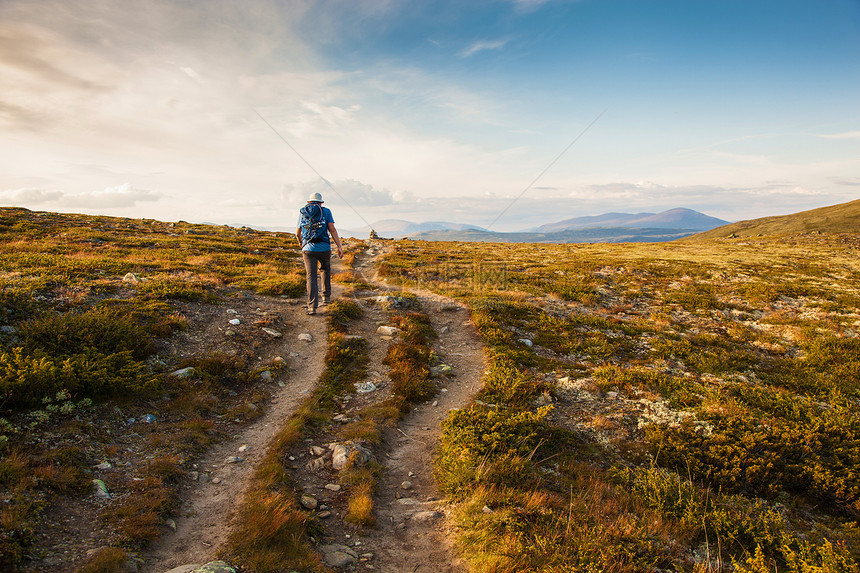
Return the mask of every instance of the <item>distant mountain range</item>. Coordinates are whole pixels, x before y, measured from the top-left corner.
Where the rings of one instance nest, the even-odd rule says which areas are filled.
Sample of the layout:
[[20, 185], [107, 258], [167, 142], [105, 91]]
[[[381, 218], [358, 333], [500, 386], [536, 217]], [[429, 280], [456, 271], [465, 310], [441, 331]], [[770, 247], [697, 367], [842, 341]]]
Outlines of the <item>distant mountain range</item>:
[[636, 214], [620, 213], [610, 213], [594, 216], [577, 217], [539, 226], [534, 231], [544, 233], [588, 228], [593, 227], [616, 228], [676, 229], [706, 231], [727, 224], [727, 221], [712, 217], [690, 209], [682, 208], [677, 208], [657, 213], [640, 213]]
[[470, 242], [520, 243], [586, 243], [603, 242], [607, 243], [626, 242], [656, 242], [669, 241], [695, 234], [695, 230], [662, 229], [656, 228], [651, 229], [627, 227], [590, 227], [546, 233], [530, 232], [496, 232], [472, 229], [458, 231], [450, 230], [426, 231], [410, 235], [406, 238], [416, 240]]
[[371, 228], [381, 236], [393, 238], [400, 238], [414, 234], [429, 231], [445, 231], [447, 230], [458, 231], [469, 229], [484, 230], [483, 228], [474, 225], [454, 223], [441, 221], [434, 221], [418, 223], [396, 219], [385, 219], [373, 223], [371, 227], [365, 227], [353, 230], [344, 231], [344, 234], [348, 233], [356, 237], [365, 238], [369, 235]]
[[[609, 213], [601, 215], [571, 218], [516, 232], [493, 232], [475, 225], [453, 223], [441, 221], [418, 223], [403, 220], [391, 219], [375, 222], [372, 227], [380, 237], [436, 241], [482, 242], [536, 242], [559, 243], [590, 242], [654, 242], [674, 240], [724, 225], [728, 222], [689, 209], [677, 208], [658, 213]], [[364, 238], [370, 234], [370, 226], [360, 229], [340, 232], [345, 236]]]

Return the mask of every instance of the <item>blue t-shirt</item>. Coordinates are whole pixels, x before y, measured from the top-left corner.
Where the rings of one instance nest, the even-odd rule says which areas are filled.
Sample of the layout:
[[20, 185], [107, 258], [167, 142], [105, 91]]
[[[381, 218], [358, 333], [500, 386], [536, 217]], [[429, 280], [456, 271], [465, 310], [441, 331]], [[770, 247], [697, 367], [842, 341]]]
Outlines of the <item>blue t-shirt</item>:
[[[303, 246], [303, 251], [318, 252], [331, 251], [331, 246], [329, 240], [316, 243], [308, 243]], [[323, 207], [323, 213], [327, 227], [327, 225], [334, 222], [333, 216], [329, 208]], [[297, 228], [301, 230], [302, 224], [302, 217], [300, 213], [297, 224]], [[327, 233], [327, 239], [328, 237], [328, 231]]]

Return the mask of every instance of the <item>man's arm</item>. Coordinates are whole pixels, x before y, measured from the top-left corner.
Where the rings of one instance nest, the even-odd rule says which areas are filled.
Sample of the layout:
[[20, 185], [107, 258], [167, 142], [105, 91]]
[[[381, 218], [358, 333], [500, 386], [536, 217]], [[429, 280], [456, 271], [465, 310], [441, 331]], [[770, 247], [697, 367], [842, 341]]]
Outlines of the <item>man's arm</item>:
[[327, 227], [328, 227], [329, 232], [337, 247], [337, 253], [339, 258], [342, 258], [343, 254], [343, 250], [339, 236], [335, 227], [334, 223], [328, 223]]
[[302, 244], [302, 229], [299, 227], [297, 227], [296, 232], [296, 236], [300, 246], [304, 246]]

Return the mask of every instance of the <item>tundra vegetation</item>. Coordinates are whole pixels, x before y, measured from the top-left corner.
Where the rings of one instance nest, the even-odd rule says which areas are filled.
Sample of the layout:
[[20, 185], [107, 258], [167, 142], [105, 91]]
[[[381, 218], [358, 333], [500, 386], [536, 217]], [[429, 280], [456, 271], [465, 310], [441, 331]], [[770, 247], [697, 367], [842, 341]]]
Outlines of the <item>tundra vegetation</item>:
[[461, 299], [473, 309], [473, 321], [488, 348], [489, 370], [471, 407], [453, 412], [446, 421], [434, 469], [441, 489], [456, 502], [457, 546], [477, 571], [632, 571], [858, 572], [860, 497], [860, 261], [856, 234], [814, 232], [654, 244], [532, 245], [400, 241], [380, 267], [387, 280], [430, 289]]
[[[476, 571], [706, 571], [835, 573], [858, 571], [860, 340], [860, 263], [856, 233], [786, 233], [782, 235], [652, 244], [550, 245], [397, 242], [379, 269], [389, 282], [428, 288], [457, 298], [472, 307], [473, 321], [487, 347], [489, 369], [472, 404], [447, 418], [434, 467], [441, 490], [456, 503], [454, 518], [460, 552]], [[14, 571], [40, 557], [47, 514], [95, 505], [105, 548], [79, 571], [122, 571], [129, 556], [159, 534], [177, 501], [177, 483], [192, 469], [189, 459], [260, 414], [267, 400], [253, 381], [284, 363], [260, 364], [253, 356], [261, 341], [237, 332], [231, 353], [210, 349], [179, 360], [163, 360], [193, 313], [222, 308], [251, 294], [297, 296], [305, 291], [301, 260], [292, 236], [237, 228], [0, 209], [0, 569]], [[245, 500], [246, 528], [235, 533], [224, 552], [254, 571], [323, 570], [309, 540], [318, 524], [296, 503], [300, 491], [283, 459], [312, 436], [377, 444], [385, 428], [435, 392], [428, 375], [434, 332], [421, 312], [392, 311], [389, 321], [402, 331], [388, 349], [392, 394], [333, 431], [330, 417], [363, 374], [368, 345], [351, 333], [363, 310], [348, 300], [330, 306], [327, 367], [314, 392], [273, 441]], [[380, 468], [371, 464], [340, 473], [352, 523], [373, 526], [373, 495]], [[104, 474], [104, 487], [114, 496], [93, 505], [94, 468], [106, 460], [135, 470]], [[349, 288], [366, 288], [359, 275], [348, 269], [337, 278]], [[278, 317], [261, 316], [259, 326], [278, 327]]]
[[[251, 293], [295, 296], [304, 292], [303, 269], [295, 240], [288, 235], [225, 227], [36, 212], [0, 208], [0, 496], [0, 570], [13, 571], [43, 557], [51, 525], [43, 518], [61, 508], [72, 513], [91, 509], [95, 465], [132, 467], [134, 472], [109, 471], [103, 476], [104, 494], [114, 494], [100, 505], [93, 527], [104, 532], [99, 544], [112, 547], [95, 556], [82, 570], [102, 570], [127, 561], [126, 550], [136, 550], [163, 532], [165, 518], [176, 505], [177, 482], [191, 469], [189, 460], [226, 434], [260, 415], [266, 399], [251, 382], [264, 370], [277, 371], [284, 363], [260, 364], [253, 359], [261, 340], [237, 333], [231, 354], [214, 349], [167, 364], [162, 358], [170, 354], [171, 340], [186, 328], [188, 313], [226, 307]], [[262, 316], [258, 326], [278, 326], [276, 317]], [[184, 376], [170, 376], [176, 369], [186, 369]]]

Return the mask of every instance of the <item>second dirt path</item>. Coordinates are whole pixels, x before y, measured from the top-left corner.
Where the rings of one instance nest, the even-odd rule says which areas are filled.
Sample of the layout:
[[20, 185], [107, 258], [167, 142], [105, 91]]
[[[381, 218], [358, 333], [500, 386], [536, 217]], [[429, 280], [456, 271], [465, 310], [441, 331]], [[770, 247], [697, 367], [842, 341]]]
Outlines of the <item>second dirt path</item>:
[[[464, 567], [456, 557], [446, 523], [447, 504], [442, 499], [433, 476], [433, 459], [441, 433], [440, 425], [451, 410], [465, 407], [479, 388], [485, 365], [483, 346], [471, 321], [469, 310], [449, 299], [430, 292], [413, 290], [419, 301], [419, 310], [429, 316], [432, 325], [439, 336], [433, 348], [443, 361], [453, 368], [453, 376], [441, 379], [439, 393], [425, 403], [416, 405], [397, 426], [386, 433], [384, 445], [385, 457], [379, 461], [386, 467], [378, 484], [375, 509], [377, 526], [361, 533], [362, 551], [373, 553], [373, 569], [387, 573], [431, 571], [440, 572], [465, 571]], [[377, 286], [379, 294], [394, 294], [375, 275], [376, 259], [386, 251], [383, 245], [378, 251], [371, 249], [372, 255], [357, 259], [356, 271], [366, 280]]]

